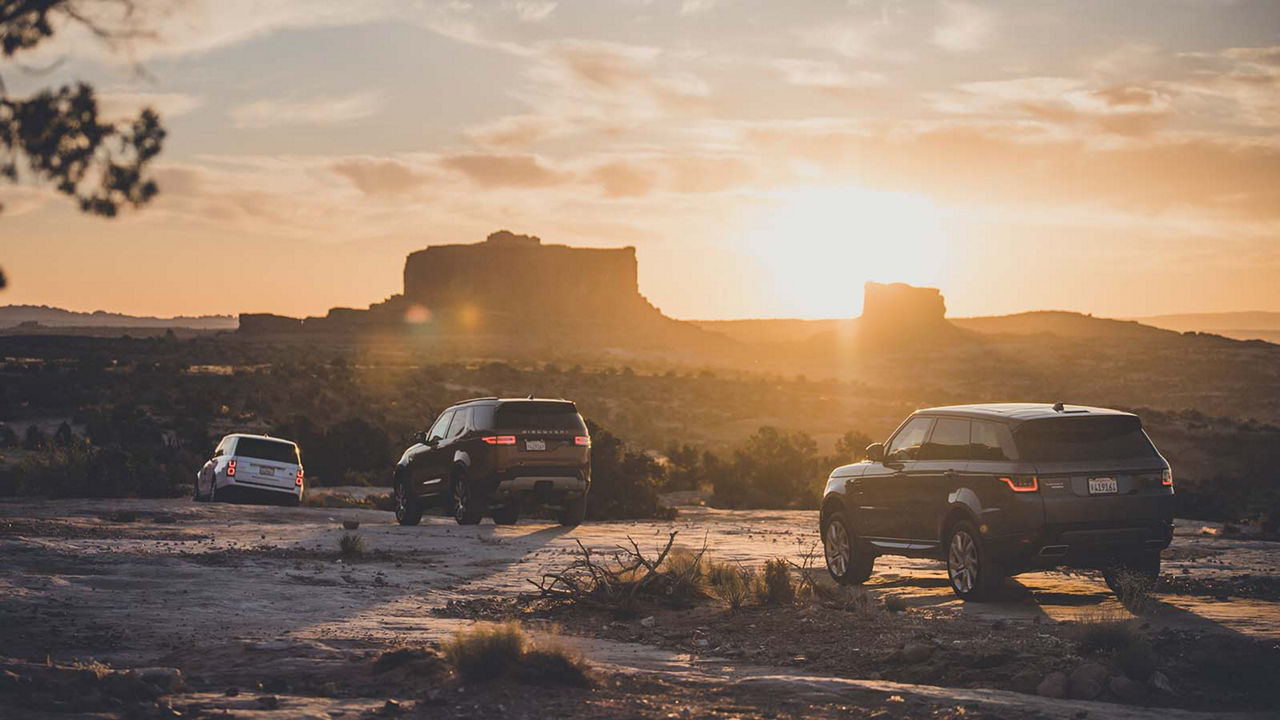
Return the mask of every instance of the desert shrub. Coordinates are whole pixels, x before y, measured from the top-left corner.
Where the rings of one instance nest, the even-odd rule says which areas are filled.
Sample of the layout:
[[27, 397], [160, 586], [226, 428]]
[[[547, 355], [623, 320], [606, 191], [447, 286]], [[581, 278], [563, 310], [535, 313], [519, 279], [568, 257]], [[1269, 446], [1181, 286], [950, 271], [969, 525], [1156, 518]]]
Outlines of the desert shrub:
[[509, 675], [517, 668], [528, 643], [528, 638], [517, 623], [504, 624], [482, 625], [458, 633], [444, 644], [443, 648], [445, 656], [463, 681], [469, 683], [482, 682]]
[[814, 481], [826, 471], [821, 467], [823, 461], [817, 454], [817, 443], [805, 432], [788, 433], [766, 425], [734, 451], [733, 462], [713, 480], [712, 503], [718, 507], [738, 508], [749, 507], [762, 508], [817, 507], [822, 485]]
[[554, 642], [533, 643], [517, 623], [504, 623], [478, 626], [458, 633], [443, 645], [445, 657], [463, 682], [473, 684], [504, 678], [514, 678], [531, 684], [548, 685], [590, 686], [591, 680], [588, 665], [580, 655]]
[[694, 602], [707, 596], [706, 562], [704, 558], [705, 549], [696, 552], [686, 548], [673, 548], [668, 554], [661, 568], [666, 578], [666, 586], [665, 591], [669, 599], [676, 602]]
[[540, 644], [525, 650], [521, 658], [518, 676], [522, 681], [530, 684], [560, 686], [589, 687], [592, 683], [588, 665], [582, 656], [562, 646], [551, 644]]
[[342, 557], [347, 558], [358, 558], [364, 555], [366, 548], [366, 544], [362, 536], [356, 533], [343, 533], [339, 540], [339, 550]]
[[1114, 574], [1113, 581], [1115, 592], [1122, 605], [1133, 614], [1140, 615], [1148, 611], [1151, 607], [1154, 601], [1152, 594], [1154, 583], [1152, 579], [1140, 573], [1124, 569], [1117, 569]]
[[1071, 632], [1081, 651], [1089, 653], [1112, 652], [1122, 653], [1142, 639], [1140, 633], [1132, 620], [1105, 613], [1093, 613], [1082, 616]]
[[755, 583], [755, 574], [751, 571], [738, 565], [724, 562], [718, 563], [713, 562], [708, 564], [706, 576], [712, 594], [717, 598], [729, 606], [730, 610], [735, 612], [741, 609], [752, 596]]
[[788, 562], [782, 558], [775, 558], [765, 562], [761, 583], [758, 589], [760, 603], [777, 606], [793, 604], [796, 598], [795, 587]]
[[322, 493], [308, 493], [304, 494], [302, 505], [309, 507], [334, 508], [358, 508], [394, 511], [394, 497], [390, 494], [369, 495], [363, 498], [358, 498], [344, 494]]
[[905, 598], [899, 595], [893, 594], [884, 596], [883, 601], [884, 608], [888, 611], [893, 613], [904, 612], [909, 608]]
[[589, 519], [674, 518], [675, 512], [660, 505], [658, 495], [665, 482], [664, 468], [652, 456], [628, 446], [623, 440], [595, 424], [587, 422], [591, 438], [591, 462], [592, 484], [587, 501], [587, 515]]
[[814, 587], [815, 596], [826, 606], [868, 618], [882, 614], [885, 609], [884, 605], [876, 602], [872, 595], [863, 588], [859, 587], [851, 587], [829, 583], [816, 583]]
[[145, 448], [131, 451], [119, 446], [94, 447], [83, 441], [73, 439], [65, 445], [48, 445], [22, 459], [10, 476], [5, 493], [17, 495], [36, 495], [54, 497], [172, 497], [178, 493], [183, 482], [189, 482], [192, 467], [198, 467], [186, 452], [171, 450], [157, 451]]

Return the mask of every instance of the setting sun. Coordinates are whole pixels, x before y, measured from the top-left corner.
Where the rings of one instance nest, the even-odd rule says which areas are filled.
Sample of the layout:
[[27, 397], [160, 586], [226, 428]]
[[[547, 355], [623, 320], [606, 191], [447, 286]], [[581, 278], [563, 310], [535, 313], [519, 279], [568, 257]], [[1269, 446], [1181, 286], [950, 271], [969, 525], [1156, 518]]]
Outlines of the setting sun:
[[878, 191], [856, 186], [809, 186], [768, 194], [757, 207], [745, 248], [768, 278], [780, 315], [808, 317], [851, 317], [861, 312], [863, 284], [867, 281], [895, 282], [925, 285], [936, 284], [947, 260], [949, 242], [942, 214], [924, 195]]

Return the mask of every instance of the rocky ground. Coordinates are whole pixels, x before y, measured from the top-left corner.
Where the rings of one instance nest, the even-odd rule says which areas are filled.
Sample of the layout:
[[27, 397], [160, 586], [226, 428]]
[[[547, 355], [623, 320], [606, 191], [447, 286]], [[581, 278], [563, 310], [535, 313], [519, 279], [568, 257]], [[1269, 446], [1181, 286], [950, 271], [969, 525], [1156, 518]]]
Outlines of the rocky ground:
[[[1280, 547], [1263, 541], [1203, 533], [1200, 524], [1180, 524], [1155, 600], [1119, 641], [1095, 631], [1099, 624], [1130, 616], [1095, 576], [1046, 573], [1019, 576], [997, 603], [963, 604], [952, 596], [940, 568], [925, 561], [882, 559], [862, 606], [807, 602], [795, 607], [747, 607], [735, 613], [715, 601], [679, 607], [658, 603], [627, 615], [557, 605], [532, 598], [529, 579], [564, 565], [582, 544], [605, 552], [630, 538], [655, 551], [674, 529], [685, 546], [707, 546], [715, 558], [754, 566], [776, 556], [801, 563], [816, 541], [813, 513], [685, 509], [675, 522], [592, 523], [570, 531], [535, 520], [512, 527], [460, 527], [443, 518], [425, 518], [422, 527], [400, 528], [386, 512], [356, 508], [292, 508], [193, 503], [175, 500], [0, 501], [0, 716], [213, 717], [509, 716], [514, 717], [1080, 717], [1176, 717], [1228, 712], [1265, 715], [1280, 702], [1272, 678], [1280, 676], [1280, 605], [1276, 597]], [[537, 633], [559, 632], [591, 662], [597, 682], [587, 689], [503, 683], [463, 685], [437, 654], [438, 643], [477, 620], [517, 617]], [[365, 551], [358, 557], [339, 555], [339, 537], [358, 533]], [[883, 610], [889, 596], [906, 606], [900, 613]]]

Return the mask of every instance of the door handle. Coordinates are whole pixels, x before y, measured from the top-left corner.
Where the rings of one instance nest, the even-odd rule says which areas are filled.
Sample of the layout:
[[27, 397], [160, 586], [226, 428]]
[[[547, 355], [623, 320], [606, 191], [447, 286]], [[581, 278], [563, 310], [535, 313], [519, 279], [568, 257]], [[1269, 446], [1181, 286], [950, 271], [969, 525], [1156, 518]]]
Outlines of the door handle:
[[944, 477], [949, 478], [954, 478], [958, 476], [958, 472], [954, 470], [948, 469], [943, 473]]

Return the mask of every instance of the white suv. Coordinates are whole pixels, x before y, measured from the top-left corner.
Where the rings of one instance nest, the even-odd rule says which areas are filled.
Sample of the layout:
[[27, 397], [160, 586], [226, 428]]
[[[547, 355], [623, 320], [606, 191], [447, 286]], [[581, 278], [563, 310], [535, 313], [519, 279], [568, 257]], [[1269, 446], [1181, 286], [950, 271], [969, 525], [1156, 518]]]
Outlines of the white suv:
[[265, 436], [245, 434], [233, 434], [224, 436], [211, 457], [197, 473], [194, 495], [195, 501], [212, 501], [225, 499], [233, 493], [251, 493], [280, 500], [295, 506], [300, 503], [304, 490], [304, 473], [297, 444], [291, 441]]

